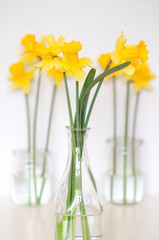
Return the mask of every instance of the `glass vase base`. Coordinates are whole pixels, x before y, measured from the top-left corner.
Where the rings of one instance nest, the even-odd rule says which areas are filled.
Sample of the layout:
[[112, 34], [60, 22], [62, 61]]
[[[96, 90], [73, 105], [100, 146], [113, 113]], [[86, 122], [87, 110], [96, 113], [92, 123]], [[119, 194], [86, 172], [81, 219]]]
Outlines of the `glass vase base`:
[[[90, 240], [104, 240], [104, 237], [102, 236], [92, 236], [91, 235]], [[83, 240], [84, 239], [83, 236], [76, 236], [73, 238], [75, 240]], [[72, 240], [72, 239], [71, 237], [67, 238], [62, 238], [61, 240], [68, 240]], [[60, 240], [60, 237], [59, 239], [57, 239]], [[55, 239], [57, 240], [56, 238]]]
[[[36, 178], [36, 192], [37, 194], [35, 194], [35, 181], [33, 177], [32, 177], [29, 179], [27, 175], [27, 171], [24, 170], [13, 175], [12, 188], [12, 200], [15, 204], [25, 206], [30, 206], [45, 205], [49, 203], [52, 199], [52, 180], [51, 176], [47, 175], [49, 176], [42, 177], [41, 174], [37, 175]], [[43, 193], [41, 198], [39, 201], [40, 194], [42, 187], [43, 183], [44, 184]]]
[[134, 175], [130, 174], [125, 177], [122, 175], [114, 175], [110, 172], [109, 171], [106, 175], [105, 186], [105, 195], [106, 201], [111, 202], [115, 204], [123, 204], [121, 205], [133, 204], [141, 202], [143, 198], [143, 177], [142, 173], [138, 172]]
[[[91, 240], [103, 240], [103, 236], [94, 236], [89, 239]], [[78, 236], [74, 236], [76, 237], [73, 239], [78, 240], [83, 240], [83, 237], [79, 236], [81, 237]], [[67, 240], [72, 240], [72, 238], [68, 238]]]
[[[77, 214], [78, 215], [71, 216], [73, 215], [64, 215], [57, 213], [55, 214], [56, 220], [56, 227], [55, 240], [73, 240], [71, 239], [80, 240], [86, 239], [95, 240], [103, 240], [102, 227], [102, 214], [96, 215], [85, 215], [81, 216]], [[74, 232], [72, 232], [72, 229], [74, 229]], [[87, 235], [82, 235], [85, 233]], [[88, 225], [88, 229], [87, 227]]]

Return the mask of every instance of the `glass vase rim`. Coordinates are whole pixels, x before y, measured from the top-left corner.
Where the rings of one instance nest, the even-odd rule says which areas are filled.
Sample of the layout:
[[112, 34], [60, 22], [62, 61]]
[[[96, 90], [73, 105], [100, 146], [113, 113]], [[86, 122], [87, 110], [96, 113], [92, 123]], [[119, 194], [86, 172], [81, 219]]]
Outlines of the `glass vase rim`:
[[[137, 137], [133, 138], [135, 139], [135, 143], [139, 145], [140, 147], [142, 145], [144, 141], [143, 140], [143, 139]], [[124, 140], [124, 136], [118, 136], [120, 137], [116, 137], [116, 141], [117, 143], [125, 141]], [[106, 142], [109, 143], [114, 143], [114, 138], [112, 137], [110, 137], [106, 139]], [[131, 141], [132, 141], [133, 137], [130, 137], [128, 136], [127, 140], [128, 138], [128, 142]]]
[[75, 128], [70, 126], [66, 126], [66, 129], [71, 131], [78, 132], [86, 132], [90, 130], [91, 128], [90, 127], [82, 128]]
[[[34, 152], [32, 148], [29, 153], [28, 150], [29, 149], [23, 148], [18, 148], [20, 149], [15, 149], [12, 151], [13, 155], [17, 156], [17, 155], [21, 156], [20, 155], [28, 156], [29, 154], [33, 154], [33, 152]], [[35, 154], [38, 155], [43, 155], [48, 156], [52, 155], [52, 152], [48, 150], [49, 151], [45, 151], [44, 149], [41, 149], [39, 148], [35, 150]]]

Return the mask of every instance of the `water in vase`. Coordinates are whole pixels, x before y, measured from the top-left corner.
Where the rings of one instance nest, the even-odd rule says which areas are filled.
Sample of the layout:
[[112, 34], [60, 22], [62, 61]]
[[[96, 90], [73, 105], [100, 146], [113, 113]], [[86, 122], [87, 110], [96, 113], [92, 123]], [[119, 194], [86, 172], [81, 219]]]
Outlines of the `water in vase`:
[[[123, 204], [124, 202], [124, 179], [123, 175], [114, 175], [109, 172], [108, 174], [107, 172], [105, 183], [105, 195], [106, 199], [108, 202], [112, 202], [118, 204]], [[137, 203], [141, 201], [143, 197], [143, 176], [140, 172], [136, 173], [136, 177], [131, 174], [126, 176], [126, 204], [130, 204]]]

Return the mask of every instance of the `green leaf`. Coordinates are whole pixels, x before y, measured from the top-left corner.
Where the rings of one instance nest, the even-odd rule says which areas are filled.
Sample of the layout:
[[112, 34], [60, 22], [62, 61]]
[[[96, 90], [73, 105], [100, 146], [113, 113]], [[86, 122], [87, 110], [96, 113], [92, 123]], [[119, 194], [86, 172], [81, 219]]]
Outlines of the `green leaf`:
[[84, 96], [85, 96], [85, 93], [90, 85], [93, 81], [95, 76], [96, 70], [92, 68], [89, 72], [86, 78], [81, 91], [80, 98], [80, 112], [81, 126], [83, 129], [84, 125], [86, 112], [87, 106], [89, 95], [88, 93], [86, 99], [86, 100], [84, 104], [82, 104]]
[[92, 82], [87, 88], [82, 99], [82, 103], [80, 104], [84, 105], [84, 102], [87, 101], [87, 95], [89, 95], [91, 90], [96, 84], [102, 80], [107, 76], [108, 76], [113, 73], [123, 69], [123, 68], [127, 67], [130, 63], [131, 62], [126, 62], [124, 63], [119, 65], [115, 67], [111, 68], [107, 70], [106, 70], [96, 78]]
[[87, 76], [85, 80], [81, 91], [80, 98], [81, 99], [82, 99], [85, 92], [88, 87], [94, 79], [96, 71], [96, 69], [92, 68], [87, 75]]

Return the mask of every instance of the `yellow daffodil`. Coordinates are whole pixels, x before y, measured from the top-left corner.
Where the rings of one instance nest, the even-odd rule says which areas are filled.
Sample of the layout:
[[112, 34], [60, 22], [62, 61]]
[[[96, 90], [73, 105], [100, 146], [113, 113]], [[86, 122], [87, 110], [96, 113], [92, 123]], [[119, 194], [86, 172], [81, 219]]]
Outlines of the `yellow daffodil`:
[[64, 43], [63, 47], [62, 48], [63, 58], [59, 59], [60, 61], [59, 60], [56, 64], [56, 69], [58, 69], [60, 71], [66, 72], [70, 72], [75, 78], [76, 81], [83, 81], [83, 80], [85, 76], [85, 71], [82, 69], [85, 68], [88, 66], [91, 67], [92, 60], [90, 58], [86, 57], [80, 58], [78, 56], [78, 52], [82, 49], [82, 45], [79, 41], [77, 42], [73, 41], [69, 43]]
[[13, 88], [21, 88], [25, 94], [28, 94], [30, 90], [30, 87], [31, 81], [33, 77], [33, 70], [26, 72], [25, 71], [25, 67], [23, 62], [21, 61], [20, 61], [16, 63], [11, 65], [9, 70], [12, 76], [8, 78], [10, 79], [9, 80], [13, 82], [14, 83], [10, 86]]
[[[47, 47], [39, 49], [41, 51], [41, 55], [39, 55], [43, 58], [41, 62], [36, 65], [37, 68], [42, 68], [41, 73], [49, 70], [56, 66], [56, 62], [60, 61], [59, 60], [58, 54], [59, 55], [61, 51], [61, 47], [63, 46], [65, 40], [63, 36], [60, 36], [58, 40], [56, 41], [55, 42], [55, 38], [52, 34], [48, 34], [46, 38], [47, 39], [48, 47]], [[39, 47], [40, 48], [40, 44]]]
[[129, 81], [133, 81], [134, 83], [134, 91], [137, 92], [138, 92], [143, 88], [151, 89], [152, 87], [152, 86], [149, 81], [154, 78], [155, 78], [155, 74], [151, 73], [149, 66], [146, 64], [138, 64], [136, 67], [135, 73], [131, 76], [126, 76], [126, 80]]
[[26, 56], [22, 58], [22, 60], [24, 63], [28, 63], [35, 64], [39, 61], [40, 61], [44, 53], [45, 55], [47, 51], [47, 49], [45, 46], [46, 38], [44, 35], [42, 38], [39, 44], [35, 39], [36, 39], [35, 35], [31, 34], [27, 34], [23, 39], [22, 37], [21, 43], [25, 48], [23, 55], [25, 55]]
[[[103, 70], [105, 69], [108, 63], [111, 58], [111, 54], [109, 53], [105, 53], [107, 54], [101, 54], [99, 58], [98, 57], [98, 61]], [[110, 75], [112, 76], [105, 77], [105, 80], [108, 80], [110, 77], [115, 76], [121, 76], [123, 73], [123, 71], [121, 70], [116, 72], [112, 74]], [[116, 66], [118, 65], [112, 62], [111, 65], [110, 69], [111, 68]]]
[[[35, 43], [35, 37], [36, 39], [35, 35], [31, 34], [27, 34], [23, 39], [22, 37], [21, 44], [28, 49], [33, 49], [33, 47]], [[32, 52], [28, 52], [28, 54], [24, 57], [22, 59], [23, 62], [26, 63], [36, 63], [38, 58], [36, 54]], [[24, 53], [23, 54], [24, 56]]]
[[25, 36], [21, 41], [22, 45], [26, 47], [24, 53], [25, 54], [33, 54], [37, 56], [42, 58], [44, 54], [45, 55], [48, 51], [48, 49], [45, 45], [43, 39], [42, 42], [37, 42], [35, 39], [35, 35], [29, 34]]
[[116, 42], [116, 49], [111, 55], [111, 60], [116, 64], [120, 64], [127, 61], [131, 61], [131, 64], [122, 71], [129, 75], [133, 75], [135, 71], [135, 66], [138, 62], [139, 60], [143, 63], [145, 63], [148, 59], [148, 55], [147, 57], [148, 51], [146, 48], [146, 44], [142, 40], [138, 45], [136, 44], [130, 44], [125, 46], [127, 40], [124, 38], [123, 31]]

